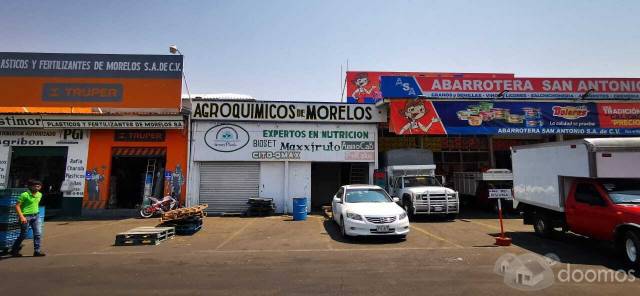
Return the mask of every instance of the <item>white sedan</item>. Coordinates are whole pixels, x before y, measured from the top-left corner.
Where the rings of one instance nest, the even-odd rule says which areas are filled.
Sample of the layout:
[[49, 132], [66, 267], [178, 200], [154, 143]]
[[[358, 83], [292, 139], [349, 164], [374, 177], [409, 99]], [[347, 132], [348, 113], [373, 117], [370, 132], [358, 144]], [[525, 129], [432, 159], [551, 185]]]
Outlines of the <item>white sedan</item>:
[[351, 236], [390, 235], [394, 236], [405, 237], [409, 232], [409, 220], [404, 209], [397, 205], [397, 198], [391, 198], [385, 190], [378, 186], [370, 185], [345, 185], [340, 188], [334, 197], [332, 203], [332, 217], [339, 226], [344, 237]]

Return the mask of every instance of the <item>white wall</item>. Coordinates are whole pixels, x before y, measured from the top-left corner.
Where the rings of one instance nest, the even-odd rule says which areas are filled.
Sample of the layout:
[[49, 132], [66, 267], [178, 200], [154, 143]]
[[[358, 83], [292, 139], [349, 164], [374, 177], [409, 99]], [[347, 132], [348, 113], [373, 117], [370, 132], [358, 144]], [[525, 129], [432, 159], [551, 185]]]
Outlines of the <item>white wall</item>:
[[284, 166], [284, 162], [261, 162], [260, 167], [260, 197], [269, 198], [273, 198], [276, 206], [276, 213], [283, 213], [285, 205], [284, 192], [284, 177], [285, 173]]
[[311, 198], [311, 162], [289, 162], [289, 191], [287, 204], [288, 204], [287, 209], [290, 214], [293, 208], [293, 198], [303, 197], [307, 197], [307, 211], [310, 212]]

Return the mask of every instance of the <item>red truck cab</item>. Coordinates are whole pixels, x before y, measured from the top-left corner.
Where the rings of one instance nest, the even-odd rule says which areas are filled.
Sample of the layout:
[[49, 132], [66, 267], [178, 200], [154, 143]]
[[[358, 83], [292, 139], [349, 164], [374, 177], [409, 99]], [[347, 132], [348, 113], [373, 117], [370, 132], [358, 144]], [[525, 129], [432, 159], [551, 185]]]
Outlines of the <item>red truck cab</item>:
[[640, 244], [640, 181], [636, 179], [611, 179], [577, 178], [572, 183], [565, 204], [566, 225], [572, 232], [601, 240], [613, 241], [623, 254], [627, 256], [627, 260], [637, 263], [638, 259], [637, 251]]

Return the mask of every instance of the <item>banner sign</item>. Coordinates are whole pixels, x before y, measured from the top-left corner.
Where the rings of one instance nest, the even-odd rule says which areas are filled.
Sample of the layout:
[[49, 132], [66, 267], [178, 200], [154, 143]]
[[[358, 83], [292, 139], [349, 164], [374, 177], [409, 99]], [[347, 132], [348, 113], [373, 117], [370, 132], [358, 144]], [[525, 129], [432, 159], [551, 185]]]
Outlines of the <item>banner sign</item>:
[[194, 133], [194, 161], [314, 161], [337, 162], [375, 162], [377, 153], [377, 126], [373, 124], [307, 124], [285, 123], [228, 123], [206, 122], [196, 122]]
[[513, 198], [511, 189], [488, 189], [489, 196], [487, 197], [490, 199], [509, 199], [509, 200]]
[[433, 101], [421, 99], [395, 100], [390, 102], [390, 130], [396, 134], [467, 135], [476, 135], [480, 134], [493, 135], [570, 134], [583, 135], [640, 135], [640, 103], [602, 103], [524, 102], [468, 101]]
[[140, 55], [33, 53], [0, 52], [0, 107], [33, 107], [66, 106], [135, 108], [179, 108], [181, 96], [183, 59], [182, 55]]
[[387, 121], [387, 114], [385, 109], [377, 108], [373, 105], [354, 105], [335, 103], [295, 103], [256, 101], [219, 101], [194, 101], [195, 106], [192, 107], [192, 119], [197, 120], [251, 121], [319, 122], [340, 122], [363, 123], [375, 123]]
[[381, 80], [382, 96], [386, 98], [415, 98], [421, 96], [429, 98], [458, 99], [494, 99], [498, 98], [511, 99], [576, 99], [580, 98], [589, 99], [640, 99], [640, 78], [469, 78], [465, 77], [461, 78], [421, 77], [411, 76], [382, 76]]
[[375, 103], [383, 98], [392, 97], [383, 93], [380, 86], [381, 77], [386, 76], [398, 76], [444, 78], [472, 78], [477, 79], [481, 78], [494, 79], [514, 79], [514, 74], [496, 73], [449, 73], [427, 72], [378, 72], [348, 71], [346, 74], [346, 87], [347, 103]]
[[114, 137], [114, 141], [119, 142], [165, 142], [165, 130], [115, 130]]
[[0, 128], [33, 128], [56, 129], [68, 128], [79, 129], [181, 129], [185, 126], [182, 116], [72, 116], [50, 115], [0, 115]]
[[68, 187], [68, 191], [63, 192], [63, 196], [68, 197], [83, 197], [85, 189], [85, 174], [90, 138], [90, 133], [86, 130], [71, 129], [57, 130], [34, 130], [0, 129], [0, 189], [16, 187], [17, 184], [9, 184], [9, 173], [11, 154], [14, 148], [19, 149], [19, 147], [42, 147], [43, 149], [54, 146], [59, 147], [67, 147], [67, 153], [64, 179]]

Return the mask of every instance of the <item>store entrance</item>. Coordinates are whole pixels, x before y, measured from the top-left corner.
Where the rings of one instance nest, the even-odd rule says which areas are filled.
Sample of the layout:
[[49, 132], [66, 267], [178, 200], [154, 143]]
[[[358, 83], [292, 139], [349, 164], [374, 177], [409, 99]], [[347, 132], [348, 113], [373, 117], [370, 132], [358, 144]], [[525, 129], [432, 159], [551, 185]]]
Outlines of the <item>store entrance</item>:
[[157, 197], [161, 197], [163, 193], [165, 163], [166, 161], [164, 156], [117, 155], [114, 155], [112, 159], [112, 166], [110, 184], [109, 208], [139, 208], [143, 202], [145, 187], [146, 175], [152, 176], [151, 191], [151, 196]]
[[68, 147], [24, 147], [18, 146], [11, 148], [11, 155], [8, 186], [14, 188], [27, 188], [29, 180], [33, 179], [41, 181], [43, 185], [41, 190], [43, 197], [41, 201], [41, 205], [49, 209], [60, 209], [63, 195], [60, 191], [61, 184], [64, 180], [66, 167], [67, 155]]
[[311, 166], [311, 202], [312, 210], [321, 210], [322, 206], [331, 205], [333, 196], [342, 185], [353, 184], [369, 184], [369, 163], [353, 163], [319, 162], [314, 162]]

